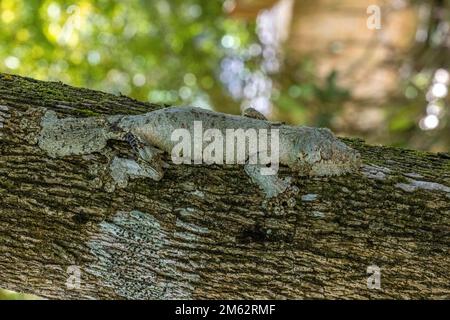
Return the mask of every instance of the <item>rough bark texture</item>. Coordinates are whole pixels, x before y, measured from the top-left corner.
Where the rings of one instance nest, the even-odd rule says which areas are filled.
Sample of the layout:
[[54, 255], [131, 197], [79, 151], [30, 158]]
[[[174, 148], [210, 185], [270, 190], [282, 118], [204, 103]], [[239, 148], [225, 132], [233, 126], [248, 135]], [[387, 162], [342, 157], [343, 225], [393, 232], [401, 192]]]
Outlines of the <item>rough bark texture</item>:
[[[0, 75], [0, 287], [50, 298], [250, 298], [450, 298], [449, 254], [450, 214], [450, 156], [379, 146], [369, 146], [358, 140], [345, 140], [361, 152], [364, 164], [360, 172], [345, 176], [326, 178], [297, 178], [294, 183], [302, 190], [293, 208], [282, 203], [265, 210], [262, 205], [263, 195], [245, 174], [241, 166], [171, 166], [162, 180], [135, 179], [125, 188], [112, 191], [107, 186], [110, 180], [108, 162], [114, 152], [133, 158], [128, 146], [118, 142], [111, 142], [106, 153], [52, 159], [36, 145], [42, 108], [55, 110], [62, 116], [90, 116], [100, 114], [137, 114], [161, 107], [128, 98], [69, 86], [54, 82], [45, 82], [9, 75]], [[367, 268], [371, 264], [381, 268], [381, 289], [367, 289]], [[69, 266], [79, 266], [81, 273], [80, 288], [70, 289], [66, 284], [71, 274]], [[289, 170], [282, 169], [281, 176], [289, 176]]]

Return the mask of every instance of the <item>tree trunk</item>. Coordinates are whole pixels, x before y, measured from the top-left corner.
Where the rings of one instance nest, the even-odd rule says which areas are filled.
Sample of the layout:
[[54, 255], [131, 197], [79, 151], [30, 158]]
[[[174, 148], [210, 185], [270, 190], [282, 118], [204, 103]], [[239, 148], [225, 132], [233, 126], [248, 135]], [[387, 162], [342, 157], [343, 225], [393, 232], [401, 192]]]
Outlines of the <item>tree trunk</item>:
[[[301, 190], [294, 207], [282, 203], [266, 209], [262, 204], [264, 196], [249, 179], [241, 166], [171, 165], [162, 180], [132, 179], [126, 188], [111, 189], [108, 185], [110, 154], [132, 157], [129, 146], [121, 142], [109, 142], [106, 152], [52, 159], [36, 144], [44, 108], [56, 111], [60, 117], [74, 116], [83, 117], [101, 114], [135, 114], [147, 112], [161, 106], [136, 101], [127, 97], [71, 87], [58, 82], [45, 82], [9, 75], [0, 75], [0, 287], [50, 298], [152, 299], [243, 298], [281, 299], [318, 298], [450, 298], [449, 254], [450, 210], [450, 156], [389, 147], [365, 145], [362, 141], [346, 139], [346, 143], [360, 151], [364, 164], [359, 172], [345, 176], [317, 178], [295, 178], [294, 183]], [[281, 177], [289, 176], [289, 169], [281, 168]]]

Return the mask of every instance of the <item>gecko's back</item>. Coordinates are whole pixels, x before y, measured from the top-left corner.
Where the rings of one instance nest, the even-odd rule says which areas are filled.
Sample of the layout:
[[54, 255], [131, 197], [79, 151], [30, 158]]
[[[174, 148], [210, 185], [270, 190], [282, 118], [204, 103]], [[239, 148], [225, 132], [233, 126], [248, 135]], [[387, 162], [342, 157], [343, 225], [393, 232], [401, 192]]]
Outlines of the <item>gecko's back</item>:
[[170, 107], [153, 111], [144, 115], [132, 116], [125, 116], [120, 123], [120, 127], [126, 130], [133, 130], [134, 133], [142, 137], [153, 145], [167, 152], [171, 150], [177, 142], [171, 140], [172, 133], [178, 129], [187, 129], [192, 137], [194, 137], [194, 124], [198, 130], [200, 125], [203, 132], [209, 129], [218, 129], [224, 136], [227, 129], [270, 129], [271, 125], [269, 121], [221, 113], [199, 108], [191, 107]]
[[[178, 142], [177, 139], [173, 140], [172, 135], [176, 129], [186, 129], [192, 139], [192, 145], [200, 143], [203, 149], [209, 142], [201, 138], [201, 133], [208, 129], [218, 129], [225, 137], [228, 129], [242, 129], [241, 134], [248, 129], [267, 129], [269, 142], [272, 130], [276, 130], [279, 138], [279, 159], [280, 163], [288, 166], [300, 174], [305, 175], [331, 175], [349, 172], [358, 167], [360, 162], [359, 154], [334, 136], [330, 130], [325, 128], [315, 128], [303, 126], [296, 126], [282, 125], [265, 120], [226, 114], [193, 107], [171, 107], [169, 108], [161, 109], [142, 115], [123, 117], [120, 124], [123, 130], [129, 130], [150, 144], [166, 152], [170, 153]], [[200, 136], [194, 134], [196, 124], [201, 123]]]

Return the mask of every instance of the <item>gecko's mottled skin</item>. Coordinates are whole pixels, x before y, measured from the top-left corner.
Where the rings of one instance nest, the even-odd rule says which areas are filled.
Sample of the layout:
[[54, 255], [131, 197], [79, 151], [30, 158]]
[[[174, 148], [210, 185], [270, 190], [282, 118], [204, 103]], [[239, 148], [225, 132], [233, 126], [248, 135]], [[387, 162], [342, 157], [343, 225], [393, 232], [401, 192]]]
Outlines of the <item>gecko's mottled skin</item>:
[[[174, 130], [182, 128], [189, 130], [193, 138], [194, 121], [201, 121], [203, 130], [212, 129], [218, 129], [225, 135], [225, 129], [269, 129], [279, 129], [279, 160], [281, 164], [289, 167], [295, 174], [303, 176], [314, 176], [339, 175], [356, 170], [360, 165], [360, 154], [336, 138], [329, 129], [298, 126], [292, 126], [271, 122], [260, 118], [231, 115], [192, 107], [170, 107], [139, 115], [123, 115], [104, 117], [58, 119], [53, 111], [48, 111], [42, 120], [42, 130], [39, 142], [40, 147], [55, 157], [60, 156], [86, 154], [99, 151], [104, 148], [108, 139], [129, 140], [125, 137], [130, 133], [143, 144], [138, 156], [150, 161], [159, 152], [171, 153], [172, 149], [179, 141], [171, 141], [171, 136]], [[273, 177], [265, 179], [251, 174], [249, 169], [245, 171], [264, 189], [263, 183], [272, 184]], [[270, 197], [282, 191], [271, 194], [265, 193]]]

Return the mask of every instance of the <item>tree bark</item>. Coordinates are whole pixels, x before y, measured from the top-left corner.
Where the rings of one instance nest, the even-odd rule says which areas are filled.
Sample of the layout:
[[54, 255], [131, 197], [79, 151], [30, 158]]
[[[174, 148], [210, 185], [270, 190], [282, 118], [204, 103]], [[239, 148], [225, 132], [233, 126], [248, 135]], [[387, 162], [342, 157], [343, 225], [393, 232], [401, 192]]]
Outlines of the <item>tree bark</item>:
[[[128, 98], [90, 90], [71, 87], [58, 82], [46, 82], [10, 75], [0, 75], [0, 287], [50, 298], [79, 299], [167, 299], [244, 298], [248, 299], [355, 298], [450, 298], [449, 254], [450, 214], [450, 157], [447, 153], [435, 154], [390, 147], [365, 145], [360, 139], [345, 139], [346, 143], [360, 151], [364, 164], [359, 172], [339, 177], [295, 178], [294, 183], [301, 190], [294, 207], [281, 203], [266, 209], [262, 204], [264, 196], [245, 174], [242, 166], [171, 165], [162, 180], [134, 179], [124, 188], [108, 189], [110, 153], [133, 157], [129, 147], [121, 142], [110, 142], [106, 152], [52, 159], [37, 144], [43, 108], [56, 111], [60, 117], [74, 116], [83, 117], [101, 114], [138, 114], [162, 107]], [[376, 267], [380, 268], [380, 287], [376, 285]], [[281, 177], [290, 176], [288, 168], [281, 168]]]

